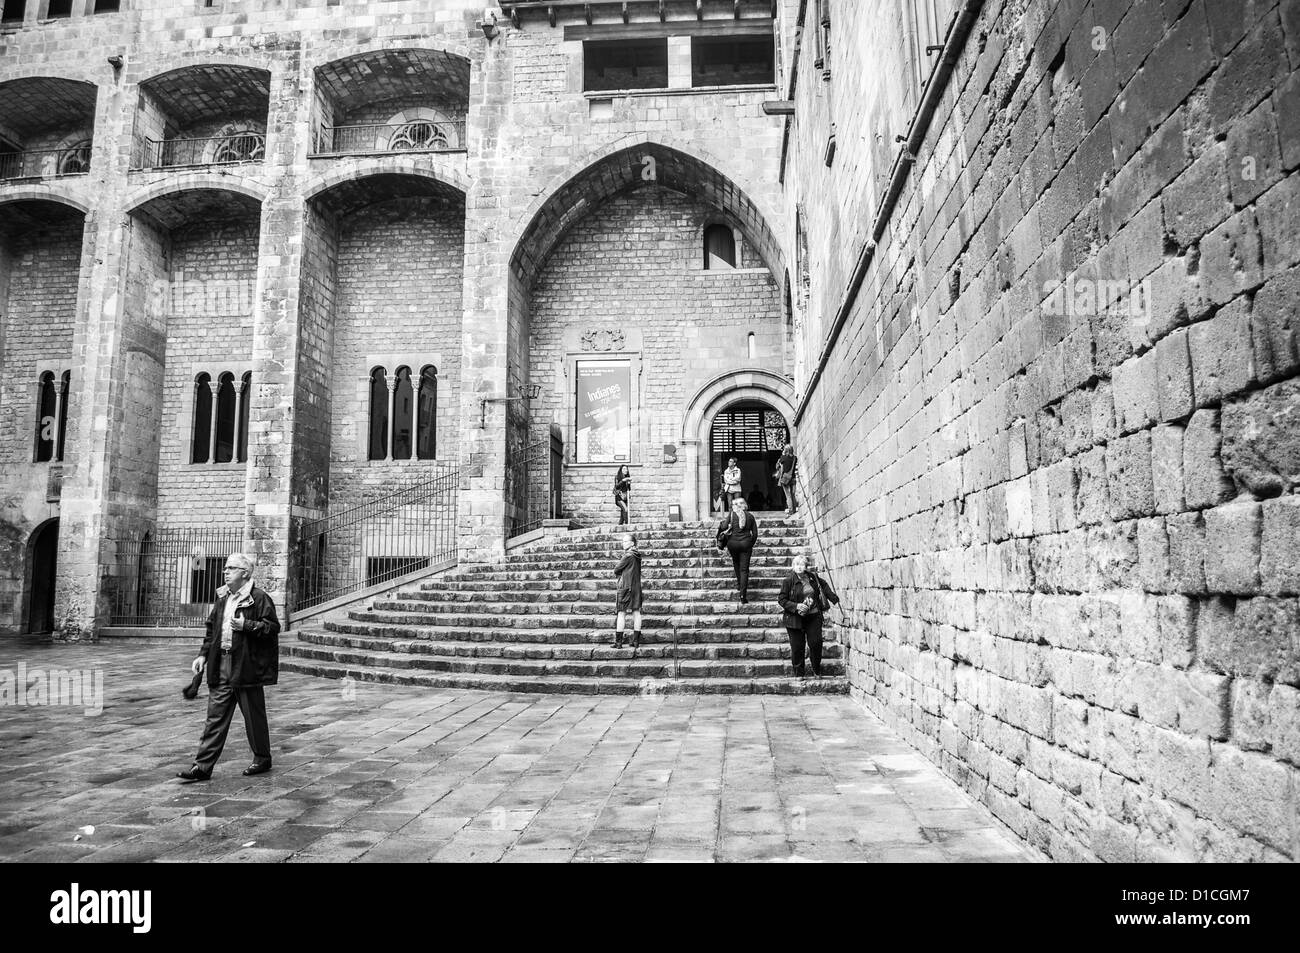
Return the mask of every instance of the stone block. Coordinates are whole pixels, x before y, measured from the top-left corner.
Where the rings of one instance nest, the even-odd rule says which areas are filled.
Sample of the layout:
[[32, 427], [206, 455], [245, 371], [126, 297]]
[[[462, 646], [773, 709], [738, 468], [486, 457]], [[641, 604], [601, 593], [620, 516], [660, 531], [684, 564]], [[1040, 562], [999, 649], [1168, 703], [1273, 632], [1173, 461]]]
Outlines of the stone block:
[[1255, 380], [1249, 300], [1243, 295], [1224, 307], [1213, 318], [1192, 325], [1188, 332], [1191, 355], [1195, 401], [1198, 406], [1212, 405], [1245, 389]]
[[1266, 683], [1250, 679], [1238, 679], [1233, 685], [1231, 693], [1232, 742], [1244, 750], [1264, 751], [1271, 747], [1268, 699], [1270, 688]]
[[1263, 250], [1260, 228], [1251, 209], [1243, 209], [1206, 235], [1200, 242], [1200, 281], [1206, 301], [1212, 305], [1223, 304], [1245, 291], [1259, 284], [1263, 278]]
[[1216, 143], [1208, 149], [1162, 192], [1165, 228], [1169, 236], [1179, 248], [1185, 249], [1198, 243], [1202, 236], [1223, 222], [1233, 211], [1225, 162], [1226, 144]]
[[1267, 382], [1295, 372], [1300, 363], [1300, 268], [1291, 268], [1270, 279], [1255, 296], [1251, 318], [1251, 326], [1256, 372], [1260, 381]]
[[1226, 403], [1223, 412], [1222, 465], [1241, 486], [1257, 496], [1272, 497], [1292, 490], [1300, 481], [1300, 381], [1292, 379], [1251, 394], [1246, 400]]
[[1212, 593], [1228, 593], [1249, 594], [1258, 591], [1261, 525], [1260, 505], [1253, 501], [1240, 501], [1213, 508], [1202, 512], [1205, 523], [1205, 573], [1207, 590]]
[[1139, 577], [1142, 588], [1146, 591], [1158, 593], [1168, 591], [1170, 570], [1168, 538], [1165, 532], [1164, 520], [1159, 517], [1138, 520]]
[[1233, 203], [1238, 207], [1246, 206], [1278, 181], [1282, 175], [1277, 123], [1271, 102], [1266, 100], [1248, 115], [1234, 123], [1228, 134], [1227, 145], [1227, 167]]
[[1112, 441], [1106, 447], [1107, 488], [1110, 501], [1110, 517], [1117, 520], [1148, 515], [1154, 512], [1155, 505], [1151, 463], [1151, 434], [1146, 431]]
[[1092, 392], [1091, 409], [1091, 430], [1094, 441], [1099, 442], [1108, 440], [1117, 435], [1112, 382], [1105, 380], [1098, 382]]
[[1159, 341], [1155, 348], [1157, 371], [1157, 386], [1160, 419], [1167, 421], [1183, 418], [1193, 411], [1194, 405], [1192, 365], [1188, 330], [1182, 328], [1175, 330]]
[[1231, 597], [1214, 597], [1203, 602], [1197, 614], [1197, 641], [1199, 658], [1214, 670], [1235, 676], [1268, 679], [1294, 685], [1300, 682], [1300, 603], [1296, 599], [1265, 596], [1258, 596], [1248, 599], [1235, 599]]
[[1144, 354], [1130, 358], [1114, 368], [1112, 379], [1115, 407], [1120, 433], [1125, 434], [1139, 430], [1161, 417], [1157, 380], [1157, 356], [1155, 351], [1149, 351]]
[[1110, 511], [1105, 448], [1099, 447], [1080, 455], [1077, 459], [1078, 487], [1077, 506], [1079, 524], [1083, 526], [1098, 524], [1107, 518]]
[[1161, 662], [1177, 668], [1185, 668], [1191, 665], [1195, 657], [1196, 633], [1196, 600], [1182, 595], [1161, 596], [1157, 600], [1157, 613], [1161, 646]]
[[1292, 174], [1271, 188], [1256, 201], [1255, 218], [1258, 223], [1258, 247], [1246, 242], [1237, 253], [1244, 256], [1256, 250], [1263, 261], [1261, 273], [1252, 266], [1242, 268], [1242, 275], [1248, 278], [1260, 274], [1266, 279], [1282, 272], [1300, 262], [1300, 176]]
[[1225, 472], [1220, 457], [1219, 411], [1210, 409], [1197, 410], [1189, 421], [1183, 435], [1183, 488], [1187, 508], [1199, 509], [1217, 505], [1231, 498], [1234, 491], [1232, 481]]
[[1300, 497], [1290, 495], [1277, 499], [1265, 500], [1261, 505], [1262, 527], [1259, 568], [1262, 592], [1293, 595], [1300, 593]]
[[1183, 475], [1183, 427], [1176, 425], [1160, 425], [1151, 430], [1152, 452], [1152, 472], [1155, 507], [1156, 513], [1171, 514], [1182, 512], [1184, 508]]
[[1179, 593], [1195, 594], [1205, 592], [1205, 574], [1204, 565], [1205, 547], [1204, 524], [1199, 511], [1168, 516], [1165, 521], [1168, 549], [1170, 590]]

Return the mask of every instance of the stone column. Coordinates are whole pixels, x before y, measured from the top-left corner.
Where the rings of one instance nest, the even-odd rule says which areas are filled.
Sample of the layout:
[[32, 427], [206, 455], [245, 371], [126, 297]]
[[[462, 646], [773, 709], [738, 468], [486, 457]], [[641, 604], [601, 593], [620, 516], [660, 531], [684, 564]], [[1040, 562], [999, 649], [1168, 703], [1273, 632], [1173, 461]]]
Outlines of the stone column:
[[265, 161], [266, 181], [272, 184], [262, 210], [252, 349], [252, 386], [249, 398], [249, 437], [246, 491], [246, 548], [258, 559], [257, 584], [272, 596], [285, 622], [292, 568], [291, 536], [298, 476], [294, 463], [299, 450], [295, 427], [295, 413], [301, 402], [299, 370], [301, 355], [299, 308], [305, 217], [301, 192], [307, 171], [310, 98], [302, 93], [309, 85], [299, 50], [286, 51], [272, 67]]

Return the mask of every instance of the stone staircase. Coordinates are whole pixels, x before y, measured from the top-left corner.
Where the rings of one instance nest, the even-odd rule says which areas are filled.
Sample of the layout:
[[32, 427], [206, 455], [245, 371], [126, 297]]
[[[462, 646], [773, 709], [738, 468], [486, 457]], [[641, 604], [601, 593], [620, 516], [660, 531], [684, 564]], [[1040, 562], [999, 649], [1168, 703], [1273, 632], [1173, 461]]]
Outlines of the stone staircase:
[[621, 552], [621, 527], [605, 525], [545, 538], [510, 552], [504, 564], [465, 567], [374, 600], [368, 608], [347, 611], [347, 619], [307, 623], [282, 638], [281, 670], [319, 676], [405, 684], [523, 692], [635, 694], [676, 693], [847, 693], [842, 650], [827, 625], [822, 678], [793, 678], [776, 595], [793, 556], [807, 545], [801, 518], [760, 514], [760, 544], [752, 558], [748, 605], [739, 604], [729, 557], [715, 549], [713, 522], [633, 524], [643, 556], [643, 633], [640, 648], [612, 648], [616, 580], [612, 573]]

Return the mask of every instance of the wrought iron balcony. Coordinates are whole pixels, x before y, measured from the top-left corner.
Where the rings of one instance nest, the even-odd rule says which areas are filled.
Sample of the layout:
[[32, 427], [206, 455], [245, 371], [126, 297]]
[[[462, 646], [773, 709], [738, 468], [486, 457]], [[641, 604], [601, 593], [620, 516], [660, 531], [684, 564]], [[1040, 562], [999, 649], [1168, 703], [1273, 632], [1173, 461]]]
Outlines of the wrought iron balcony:
[[265, 154], [265, 135], [254, 132], [245, 132], [235, 134], [213, 137], [158, 140], [147, 138], [142, 141], [137, 169], [157, 169], [235, 164], [262, 161]]
[[90, 169], [91, 140], [87, 139], [64, 148], [44, 150], [29, 150], [13, 152], [0, 152], [0, 180], [85, 174]]
[[318, 129], [312, 151], [312, 156], [369, 155], [408, 152], [465, 152], [465, 121], [439, 121], [418, 119], [400, 123], [384, 123], [338, 126], [323, 126]]

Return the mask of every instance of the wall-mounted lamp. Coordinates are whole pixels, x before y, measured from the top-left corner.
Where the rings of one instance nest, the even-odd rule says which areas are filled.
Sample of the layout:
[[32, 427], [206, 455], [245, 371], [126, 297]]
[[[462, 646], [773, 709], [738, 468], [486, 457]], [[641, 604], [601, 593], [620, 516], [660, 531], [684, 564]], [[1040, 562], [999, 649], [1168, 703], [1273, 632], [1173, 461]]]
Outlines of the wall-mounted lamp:
[[108, 63], [116, 70], [121, 69], [124, 63], [123, 56], [115, 54], [108, 57]]
[[517, 397], [481, 397], [481, 416], [480, 429], [485, 428], [486, 420], [486, 407], [488, 403], [508, 403], [521, 400], [534, 400], [540, 396], [541, 386], [536, 384], [529, 384], [525, 390], [525, 394]]
[[497, 13], [493, 10], [489, 9], [484, 11], [484, 15], [483, 19], [476, 21], [476, 25], [482, 30], [486, 38], [490, 41], [498, 36], [500, 32], [497, 22]]

